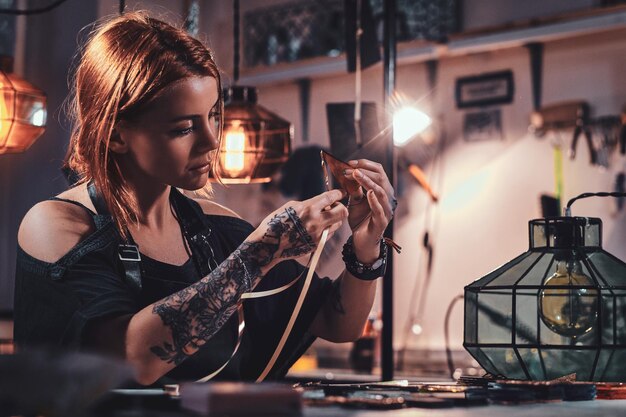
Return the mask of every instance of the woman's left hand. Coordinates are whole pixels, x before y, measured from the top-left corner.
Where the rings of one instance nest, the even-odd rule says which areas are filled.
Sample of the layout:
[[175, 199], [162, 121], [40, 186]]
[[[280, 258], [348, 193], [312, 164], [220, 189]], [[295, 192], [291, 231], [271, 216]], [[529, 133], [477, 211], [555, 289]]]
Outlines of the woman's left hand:
[[379, 257], [380, 249], [380, 242], [384, 232], [394, 213], [396, 202], [393, 188], [381, 164], [365, 159], [360, 159], [347, 162], [354, 168], [345, 170], [346, 177], [356, 180], [361, 186], [357, 192], [350, 196], [348, 208], [349, 213], [348, 222], [352, 230], [355, 255], [360, 262], [367, 264], [372, 263]]

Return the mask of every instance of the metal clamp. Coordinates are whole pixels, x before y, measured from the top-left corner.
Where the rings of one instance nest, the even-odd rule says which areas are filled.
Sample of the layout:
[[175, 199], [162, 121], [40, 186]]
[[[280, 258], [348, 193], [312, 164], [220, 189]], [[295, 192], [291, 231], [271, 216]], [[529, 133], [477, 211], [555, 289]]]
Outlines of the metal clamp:
[[127, 261], [140, 262], [141, 258], [140, 253], [136, 245], [121, 244], [118, 247], [118, 253], [119, 259], [123, 261]]

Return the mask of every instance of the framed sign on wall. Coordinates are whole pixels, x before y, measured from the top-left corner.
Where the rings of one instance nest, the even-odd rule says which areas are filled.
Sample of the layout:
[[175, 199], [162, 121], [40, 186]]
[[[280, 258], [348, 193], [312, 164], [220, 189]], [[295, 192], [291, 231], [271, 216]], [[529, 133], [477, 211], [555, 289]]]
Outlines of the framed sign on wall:
[[512, 102], [514, 94], [514, 85], [513, 74], [511, 70], [500, 71], [473, 76], [464, 77], [456, 79], [455, 94], [457, 108], [461, 108], [481, 107], [493, 105], [508, 104]]

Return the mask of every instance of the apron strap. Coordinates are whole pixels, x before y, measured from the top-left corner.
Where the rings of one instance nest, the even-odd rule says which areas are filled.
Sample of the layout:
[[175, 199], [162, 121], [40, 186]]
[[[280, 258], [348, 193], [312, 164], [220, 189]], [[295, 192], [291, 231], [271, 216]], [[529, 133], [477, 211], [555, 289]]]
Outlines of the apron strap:
[[[123, 266], [125, 274], [125, 281], [136, 293], [140, 292], [142, 288], [141, 267], [140, 268], [141, 257], [136, 243], [132, 240], [132, 236], [127, 232], [128, 240], [121, 242], [118, 246], [118, 256]], [[93, 181], [89, 181], [87, 188], [89, 196], [99, 217], [100, 216], [106, 216], [111, 217], [103, 198], [99, 195]]]

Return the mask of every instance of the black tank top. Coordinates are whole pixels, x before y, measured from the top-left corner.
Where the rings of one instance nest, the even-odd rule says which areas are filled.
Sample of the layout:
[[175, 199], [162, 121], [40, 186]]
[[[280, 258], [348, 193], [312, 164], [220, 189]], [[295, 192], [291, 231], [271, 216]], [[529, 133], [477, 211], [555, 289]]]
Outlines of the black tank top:
[[[181, 266], [164, 263], [142, 254], [140, 263], [142, 286], [139, 291], [127, 283], [124, 267], [117, 253], [118, 245], [123, 242], [109, 214], [95, 213], [83, 206], [93, 218], [97, 230], [73, 248], [57, 262], [47, 263], [32, 257], [18, 246], [15, 297], [15, 338], [18, 348], [34, 346], [61, 347], [67, 349], [85, 349], [84, 334], [90, 323], [110, 317], [135, 313], [147, 306], [188, 286], [208, 274], [212, 266], [220, 263], [234, 251], [254, 229], [250, 224], [236, 217], [204, 214], [198, 204], [172, 188], [171, 200], [182, 227], [192, 234], [186, 237], [196, 240], [191, 257]], [[272, 354], [298, 297], [302, 281], [288, 290], [272, 297], [244, 301], [246, 326], [240, 348], [228, 365], [213, 379], [220, 380], [254, 380], [262, 371]], [[161, 382], [195, 380], [205, 376], [222, 366], [229, 358], [236, 344], [238, 320], [235, 313], [222, 328], [196, 353], [170, 372]], [[308, 332], [311, 322], [325, 301], [330, 290], [331, 280], [315, 277], [312, 283], [297, 321], [279, 359], [267, 379], [280, 378], [315, 339]], [[254, 291], [261, 291], [282, 286], [302, 272], [302, 267], [294, 261], [286, 261], [271, 270]]]

